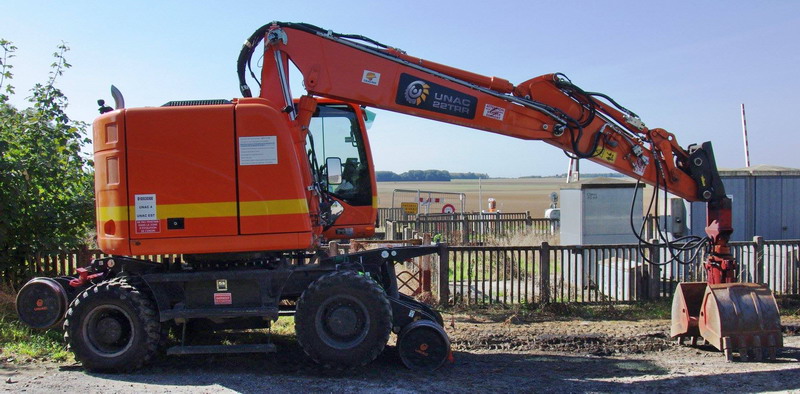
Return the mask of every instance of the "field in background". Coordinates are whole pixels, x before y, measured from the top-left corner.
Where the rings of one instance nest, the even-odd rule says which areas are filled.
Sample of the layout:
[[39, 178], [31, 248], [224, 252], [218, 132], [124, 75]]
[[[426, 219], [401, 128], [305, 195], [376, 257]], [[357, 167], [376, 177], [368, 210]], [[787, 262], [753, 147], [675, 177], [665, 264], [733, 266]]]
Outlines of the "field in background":
[[[497, 202], [497, 208], [503, 212], [514, 213], [529, 211], [532, 218], [544, 218], [544, 211], [550, 207], [550, 193], [559, 192], [561, 187], [566, 184], [566, 178], [526, 178], [524, 179], [487, 179], [481, 180], [482, 199], [483, 209], [487, 210], [487, 198], [494, 198]], [[479, 212], [479, 205], [478, 180], [453, 180], [449, 182], [378, 182], [379, 208], [390, 208], [392, 204], [392, 193], [394, 189], [421, 190], [444, 192], [466, 193], [466, 211], [471, 212]], [[649, 185], [644, 188], [643, 199], [645, 212], [652, 194], [653, 188]], [[632, 180], [629, 178], [615, 178], [621, 181]], [[581, 180], [589, 180], [592, 178], [584, 178]], [[396, 201], [396, 208], [400, 207]], [[458, 208], [458, 204], [452, 203]]]
[[[497, 201], [497, 208], [504, 212], [519, 212], [530, 211], [532, 217], [543, 217], [545, 209], [550, 208], [550, 193], [559, 191], [560, 186], [565, 184], [565, 178], [530, 178], [528, 179], [495, 179], [481, 180], [481, 184], [483, 203], [483, 209], [487, 209], [486, 199], [493, 198]], [[379, 207], [392, 207], [392, 190], [397, 189], [415, 189], [446, 192], [460, 192], [466, 194], [466, 211], [479, 211], [479, 193], [478, 180], [455, 180], [448, 182], [378, 182], [379, 202]]]

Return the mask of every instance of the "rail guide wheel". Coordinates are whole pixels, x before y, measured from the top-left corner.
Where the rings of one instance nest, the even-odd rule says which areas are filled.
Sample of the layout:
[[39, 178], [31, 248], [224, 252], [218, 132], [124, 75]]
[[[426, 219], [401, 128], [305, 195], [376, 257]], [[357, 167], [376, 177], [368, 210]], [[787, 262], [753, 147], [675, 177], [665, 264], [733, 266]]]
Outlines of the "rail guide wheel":
[[35, 278], [28, 282], [19, 292], [16, 299], [16, 307], [18, 315], [23, 322], [32, 327], [42, 329], [46, 329], [54, 327], [60, 324], [63, 319], [67, 309], [68, 303], [68, 297], [64, 288], [55, 279], [39, 277], [41, 278]]
[[450, 342], [446, 333], [442, 327], [435, 322], [428, 320], [417, 320], [405, 326], [398, 337], [397, 348], [400, 357], [403, 363], [410, 369], [420, 371], [432, 371], [437, 369], [443, 365], [450, 357]]

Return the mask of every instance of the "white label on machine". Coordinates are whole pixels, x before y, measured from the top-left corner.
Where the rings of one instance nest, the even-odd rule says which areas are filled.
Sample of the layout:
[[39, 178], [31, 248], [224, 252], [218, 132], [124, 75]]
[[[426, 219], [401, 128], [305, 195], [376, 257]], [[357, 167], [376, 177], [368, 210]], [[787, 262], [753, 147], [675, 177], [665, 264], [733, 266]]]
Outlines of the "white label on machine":
[[160, 233], [160, 222], [157, 215], [157, 211], [156, 194], [135, 194], [135, 231], [137, 234], [152, 233]]
[[239, 137], [239, 150], [240, 166], [255, 165], [267, 165], [278, 164], [277, 145], [277, 136], [257, 136], [253, 137]]
[[362, 78], [362, 82], [368, 84], [376, 86], [380, 85], [379, 84], [380, 79], [381, 75], [380, 73], [368, 70], [364, 70], [363, 73]]
[[502, 121], [504, 118], [505, 112], [505, 108], [495, 106], [490, 104], [485, 104], [484, 110], [483, 112], [483, 116], [494, 119]]
[[646, 170], [649, 163], [649, 160], [647, 156], [643, 156], [638, 160], [634, 160], [632, 164], [633, 168], [633, 172], [641, 176], [643, 176]]

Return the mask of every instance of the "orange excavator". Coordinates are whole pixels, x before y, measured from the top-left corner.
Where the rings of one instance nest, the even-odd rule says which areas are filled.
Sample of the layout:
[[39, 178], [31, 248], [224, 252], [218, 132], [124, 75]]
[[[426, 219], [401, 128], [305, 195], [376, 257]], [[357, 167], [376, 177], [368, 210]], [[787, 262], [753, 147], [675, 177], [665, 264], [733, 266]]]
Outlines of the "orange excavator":
[[[172, 328], [181, 343], [165, 350], [169, 354], [271, 352], [274, 345], [195, 345], [190, 334], [202, 330], [267, 327], [282, 314], [294, 314], [298, 342], [311, 359], [328, 366], [349, 367], [370, 363], [384, 348], [392, 331], [398, 335], [398, 352], [405, 365], [415, 369], [436, 369], [450, 357], [450, 344], [438, 311], [398, 292], [394, 264], [410, 258], [444, 251], [443, 245], [387, 248], [330, 256], [318, 252], [328, 240], [370, 237], [375, 231], [377, 191], [365, 121], [370, 121], [366, 105], [527, 140], [541, 140], [579, 158], [590, 160], [691, 201], [705, 201], [708, 207], [707, 238], [686, 240], [692, 247], [707, 249], [707, 283], [682, 283], [674, 298], [672, 336], [706, 340], [730, 357], [773, 357], [782, 344], [777, 304], [766, 285], [735, 282], [736, 264], [730, 252], [731, 205], [717, 171], [710, 142], [683, 148], [674, 135], [660, 128], [648, 128], [638, 116], [605, 94], [582, 90], [562, 74], [543, 75], [515, 85], [502, 78], [484, 76], [414, 57], [364, 36], [337, 33], [308, 24], [273, 22], [258, 29], [246, 40], [236, 64], [242, 97], [231, 100], [173, 101], [160, 107], [124, 108], [122, 96], [112, 88], [116, 110], [101, 104], [101, 115], [94, 122], [98, 246], [111, 257], [98, 258], [72, 276], [34, 279], [20, 291], [16, 305], [21, 319], [34, 327], [52, 327], [62, 322], [70, 348], [87, 369], [113, 371], [137, 368], [164, 348], [166, 333]], [[300, 71], [307, 94], [297, 99], [290, 93], [290, 62]], [[260, 76], [253, 72], [249, 62], [263, 40], [263, 60]], [[248, 72], [261, 88], [254, 98], [247, 81]], [[157, 261], [147, 255], [181, 255]]]

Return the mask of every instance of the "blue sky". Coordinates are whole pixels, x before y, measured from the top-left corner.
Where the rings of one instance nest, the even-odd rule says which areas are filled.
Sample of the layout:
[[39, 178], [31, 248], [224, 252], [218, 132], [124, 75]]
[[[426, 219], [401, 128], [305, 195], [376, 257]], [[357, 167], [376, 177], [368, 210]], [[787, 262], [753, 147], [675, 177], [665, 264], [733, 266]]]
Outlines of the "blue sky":
[[[473, 1], [408, 1], [399, 2], [305, 1], [139, 1], [123, 5], [118, 2], [58, 2], [24, 1], [6, 2], [0, 15], [0, 36], [20, 47], [13, 61], [19, 106], [33, 83], [46, 80], [52, 52], [63, 39], [71, 49], [67, 58], [73, 66], [58, 84], [70, 99], [69, 116], [89, 122], [96, 116], [96, 98], [110, 100], [109, 85], [113, 83], [124, 93], [127, 106], [155, 106], [177, 99], [233, 98], [239, 96], [234, 64], [242, 43], [256, 28], [272, 20], [310, 23], [339, 32], [362, 34], [417, 56], [482, 74], [502, 77], [516, 83], [544, 73], [563, 72], [584, 89], [606, 93], [641, 116], [649, 127], [662, 127], [674, 133], [682, 145], [712, 140], [720, 167], [742, 167], [744, 162], [739, 104], [746, 103], [752, 163], [800, 167], [800, 128], [793, 123], [797, 107], [795, 94], [800, 91], [800, 43], [800, 1], [656, 2], [634, 1], [537, 1], [501, 2]], [[484, 172], [494, 176], [548, 175], [567, 171], [567, 160], [563, 153], [545, 143], [521, 140], [378, 110], [378, 117], [370, 133], [377, 170], [401, 172], [413, 169], [444, 169], [455, 172]], [[583, 164], [582, 171], [606, 171], [598, 166]]]

